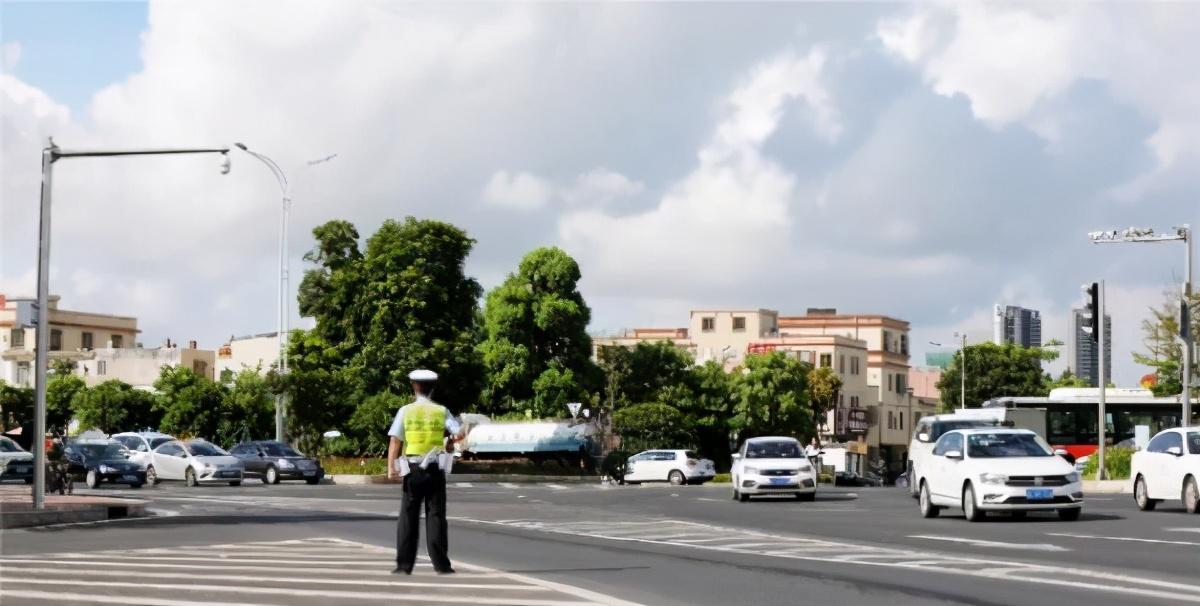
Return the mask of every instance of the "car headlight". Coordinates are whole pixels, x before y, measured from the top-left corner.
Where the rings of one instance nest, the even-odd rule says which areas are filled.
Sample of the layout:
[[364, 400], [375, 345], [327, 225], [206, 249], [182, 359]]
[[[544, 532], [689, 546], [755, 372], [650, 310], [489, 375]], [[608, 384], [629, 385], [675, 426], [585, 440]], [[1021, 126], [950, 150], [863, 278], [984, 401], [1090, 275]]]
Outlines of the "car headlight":
[[202, 468], [202, 470], [206, 472], [208, 472], [215, 471], [216, 467], [214, 465], [205, 463]]
[[1065, 475], [1065, 480], [1068, 484], [1075, 483], [1080, 481], [1080, 477], [1079, 473], [1075, 472], [1070, 473]]
[[113, 473], [117, 470], [107, 465], [100, 465], [98, 469], [100, 473], [106, 474]]
[[759, 470], [757, 468], [753, 467], [745, 467], [743, 471], [746, 474], [756, 475], [759, 474]]
[[980, 481], [985, 484], [1003, 484], [1008, 480], [1007, 476], [1003, 474], [987, 473], [980, 474]]
[[279, 467], [282, 469], [290, 469], [294, 467], [294, 464], [290, 461], [286, 459], [279, 459], [277, 462]]

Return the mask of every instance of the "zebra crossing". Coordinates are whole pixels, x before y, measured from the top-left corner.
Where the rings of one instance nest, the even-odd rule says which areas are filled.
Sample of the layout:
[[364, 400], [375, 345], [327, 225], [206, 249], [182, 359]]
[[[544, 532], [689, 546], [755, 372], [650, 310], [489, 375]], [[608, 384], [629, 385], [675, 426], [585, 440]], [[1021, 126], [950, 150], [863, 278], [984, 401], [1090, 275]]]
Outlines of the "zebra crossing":
[[0, 603], [43, 604], [139, 604], [157, 606], [234, 606], [321, 605], [366, 602], [390, 602], [402, 604], [461, 604], [551, 606], [632, 606], [627, 602], [567, 585], [456, 562], [457, 575], [437, 575], [424, 558], [410, 576], [391, 574], [393, 550], [336, 538], [312, 538], [308, 539], [107, 551], [0, 556]]
[[1104, 593], [1179, 603], [1200, 603], [1200, 586], [1189, 579], [1184, 582], [1129, 576], [1116, 571], [1081, 568], [1066, 564], [1053, 566], [1031, 562], [836, 541], [820, 538], [779, 534], [669, 519], [627, 520], [551, 521], [532, 519], [491, 520], [455, 518], [459, 522], [505, 526], [546, 533], [571, 535], [595, 539], [670, 546], [695, 550], [831, 563], [908, 569], [930, 574], [946, 574], [1053, 586], [1089, 589]]

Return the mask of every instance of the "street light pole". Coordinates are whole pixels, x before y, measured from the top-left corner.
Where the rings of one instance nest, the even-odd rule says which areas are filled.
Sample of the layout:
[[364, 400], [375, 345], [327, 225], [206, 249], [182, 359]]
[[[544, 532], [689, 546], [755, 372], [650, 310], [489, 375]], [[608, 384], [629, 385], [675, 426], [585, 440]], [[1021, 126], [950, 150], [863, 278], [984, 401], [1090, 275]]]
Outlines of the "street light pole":
[[[1184, 224], [1173, 228], [1175, 233], [1156, 234], [1153, 229], [1131, 227], [1121, 231], [1113, 230], [1088, 233], [1090, 240], [1095, 244], [1129, 242], [1150, 243], [1176, 241], [1181, 240], [1185, 245], [1185, 275], [1182, 291], [1181, 312], [1181, 333], [1183, 344], [1183, 365], [1181, 381], [1182, 416], [1181, 425], [1185, 426], [1190, 425], [1192, 412], [1191, 399], [1191, 379], [1193, 360], [1193, 337], [1190, 324], [1191, 313], [1190, 304], [1192, 274], [1191, 270], [1192, 252], [1192, 242], [1190, 225]], [[1103, 365], [1105, 352], [1102, 348], [1098, 355], [1099, 363]], [[1104, 328], [1102, 316], [1098, 325], [1102, 333]]]
[[[279, 283], [277, 295], [278, 344], [279, 370], [281, 376], [286, 376], [288, 369], [287, 358], [290, 316], [289, 309], [289, 291], [288, 242], [290, 208], [292, 200], [291, 195], [291, 182], [281, 167], [268, 156], [249, 149], [245, 144], [239, 142], [235, 145], [264, 164], [276, 178], [281, 191], [281, 210], [279, 234]], [[286, 397], [284, 393], [276, 394], [275, 439], [281, 442], [285, 440]], [[332, 160], [338, 154], [332, 154], [308, 162], [300, 169], [311, 167]]]
[[33, 509], [44, 509], [46, 453], [45, 444], [46, 420], [46, 402], [49, 338], [48, 315], [51, 226], [51, 208], [53, 167], [55, 162], [62, 158], [219, 153], [226, 158], [221, 166], [222, 174], [229, 173], [228, 147], [212, 148], [133, 149], [123, 150], [62, 150], [50, 138], [42, 153], [42, 180], [40, 201], [37, 281], [37, 309], [35, 357], [35, 398], [33, 447], [34, 451], [34, 481], [32, 495]]
[[[960, 350], [960, 410], [965, 410], [965, 379], [966, 375], [965, 354], [966, 342], [967, 336], [965, 332], [961, 333], [955, 332], [953, 336], [961, 337], [962, 343]], [[929, 344], [938, 347], [943, 347], [942, 343], [933, 341], [928, 341]]]

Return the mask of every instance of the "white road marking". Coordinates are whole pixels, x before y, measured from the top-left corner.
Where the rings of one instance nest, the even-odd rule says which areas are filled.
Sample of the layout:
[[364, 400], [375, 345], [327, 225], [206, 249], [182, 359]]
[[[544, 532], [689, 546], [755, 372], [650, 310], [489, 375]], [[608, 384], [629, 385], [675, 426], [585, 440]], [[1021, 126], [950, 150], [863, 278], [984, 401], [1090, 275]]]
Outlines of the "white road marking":
[[[447, 583], [441, 582], [401, 581], [402, 580], [388, 581], [350, 578], [338, 579], [322, 579], [276, 576], [271, 576], [269, 581], [282, 583], [403, 587], [447, 588]], [[191, 570], [181, 570], [177, 572], [158, 572], [136, 571], [138, 578], [184, 579], [199, 580], [242, 581], [258, 584], [265, 580], [260, 576], [225, 574], [199, 574]], [[453, 589], [516, 590], [542, 592], [548, 589], [541, 587], [532, 587], [509, 583], [454, 583]], [[12, 572], [62, 574], [62, 568], [12, 567], [7, 569]], [[106, 570], [76, 570], [71, 571], [72, 576], [111, 576], [113, 572]], [[277, 569], [285, 574], [288, 570], [309, 572], [309, 568], [291, 569]], [[394, 578], [412, 578], [395, 576], [388, 570], [388, 575]], [[216, 567], [226, 570], [238, 570], [230, 567]]]
[[1046, 533], [1050, 536], [1058, 536], [1082, 539], [1092, 539], [1131, 542], [1139, 542], [1161, 544], [1167, 544], [1189, 546], [1200, 546], [1200, 542], [1198, 542], [1152, 539], [1137, 537], [1121, 537], [1090, 535], [1070, 533]]
[[[89, 603], [120, 604], [125, 605], [133, 603], [128, 597], [120, 596], [109, 596], [94, 594], [70, 593], [55, 591], [51, 592], [31, 590], [7, 590], [0, 591], [0, 595], [16, 598], [38, 599], [53, 600], [58, 603], [67, 603], [80, 604]], [[269, 606], [265, 604], [240, 602], [217, 601], [213, 602], [206, 601], [179, 600], [159, 598], [138, 598], [135, 603], [147, 606]]]
[[544, 487], [556, 490], [567, 490], [568, 488], [564, 486], [557, 484], [550, 483], [542, 484]]
[[1200, 528], [1196, 527], [1185, 527], [1183, 528], [1164, 528], [1163, 530], [1167, 532], [1175, 532], [1196, 533], [1200, 533]]
[[696, 499], [700, 501], [715, 502], [727, 502], [727, 501], [731, 502], [730, 500], [726, 499], [716, 499], [700, 497]]
[[933, 535], [908, 535], [909, 538], [962, 543], [978, 547], [1005, 549], [1030, 550], [1056, 552], [1071, 551], [1070, 549], [1056, 545], [1044, 543], [1035, 544], [1029, 543], [1009, 543], [961, 537], [956, 537]]
[[469, 482], [456, 482], [454, 487], [461, 488], [469, 488], [473, 487], [473, 484]]
[[518, 488], [517, 484], [503, 482], [498, 484], [501, 487], [509, 489], [516, 489]]

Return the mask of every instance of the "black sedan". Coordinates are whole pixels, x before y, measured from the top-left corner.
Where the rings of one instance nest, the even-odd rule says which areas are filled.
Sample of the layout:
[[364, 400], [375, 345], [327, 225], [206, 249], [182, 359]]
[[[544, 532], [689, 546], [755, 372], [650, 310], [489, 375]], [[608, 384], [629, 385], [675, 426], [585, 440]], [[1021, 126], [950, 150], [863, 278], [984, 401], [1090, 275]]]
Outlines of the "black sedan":
[[128, 459], [129, 451], [120, 443], [113, 441], [77, 441], [66, 444], [64, 452], [68, 465], [68, 472], [75, 479], [81, 479], [85, 481], [88, 488], [96, 488], [103, 482], [127, 484], [134, 488], [139, 488], [146, 483], [146, 471], [142, 466]]
[[252, 441], [239, 444], [230, 450], [231, 454], [243, 462], [246, 476], [260, 477], [265, 484], [277, 484], [281, 479], [296, 480], [303, 480], [310, 484], [318, 484], [325, 475], [318, 459], [307, 457], [284, 443], [276, 441]]

